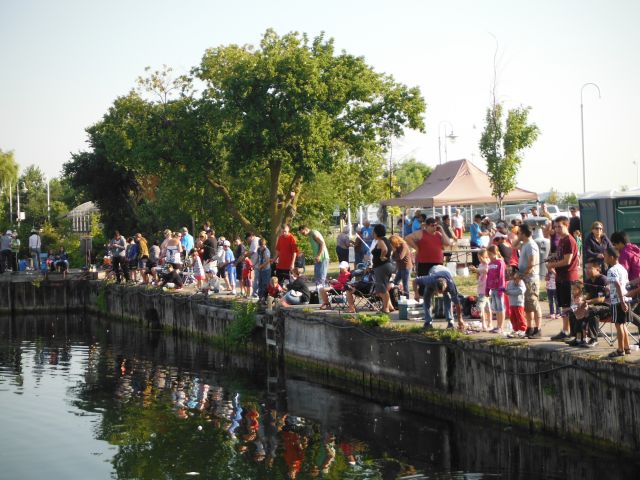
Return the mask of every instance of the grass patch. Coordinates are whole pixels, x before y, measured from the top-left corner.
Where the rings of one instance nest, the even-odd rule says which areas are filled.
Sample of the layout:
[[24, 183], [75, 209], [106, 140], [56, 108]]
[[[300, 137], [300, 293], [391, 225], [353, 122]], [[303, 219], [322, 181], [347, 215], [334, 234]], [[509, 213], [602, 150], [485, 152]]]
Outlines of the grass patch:
[[358, 322], [365, 326], [370, 327], [378, 327], [383, 326], [389, 323], [390, 319], [389, 315], [385, 314], [368, 314], [362, 313], [357, 315]]

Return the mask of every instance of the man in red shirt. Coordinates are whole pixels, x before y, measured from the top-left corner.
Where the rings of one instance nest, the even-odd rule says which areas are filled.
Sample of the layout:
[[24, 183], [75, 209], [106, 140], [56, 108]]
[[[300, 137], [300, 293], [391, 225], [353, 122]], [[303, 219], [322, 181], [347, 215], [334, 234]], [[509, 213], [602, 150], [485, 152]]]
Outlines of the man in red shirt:
[[[422, 229], [413, 233], [404, 238], [408, 245], [416, 251], [415, 259], [416, 265], [416, 276], [423, 276], [428, 275], [431, 268], [436, 265], [442, 265], [444, 257], [443, 247], [448, 246], [452, 243], [446, 235], [442, 231], [442, 227], [437, 224], [434, 218], [429, 217], [426, 221]], [[420, 291], [420, 295], [424, 294], [421, 286]]]
[[276, 245], [276, 254], [274, 261], [276, 264], [276, 275], [280, 284], [282, 284], [290, 278], [290, 274], [294, 267], [298, 249], [295, 237], [290, 234], [290, 229], [289, 225], [284, 225], [281, 234], [278, 238]]
[[[547, 268], [556, 270], [556, 289], [558, 300], [558, 304], [561, 309], [568, 309], [572, 304], [571, 289], [573, 282], [577, 281], [579, 277], [579, 258], [577, 245], [572, 235], [569, 234], [569, 219], [563, 215], [555, 219], [555, 232], [560, 238], [556, 252], [555, 259], [547, 263]], [[563, 315], [563, 324], [562, 331], [558, 334], [552, 337], [551, 340], [563, 341], [569, 339], [572, 334], [568, 315]]]

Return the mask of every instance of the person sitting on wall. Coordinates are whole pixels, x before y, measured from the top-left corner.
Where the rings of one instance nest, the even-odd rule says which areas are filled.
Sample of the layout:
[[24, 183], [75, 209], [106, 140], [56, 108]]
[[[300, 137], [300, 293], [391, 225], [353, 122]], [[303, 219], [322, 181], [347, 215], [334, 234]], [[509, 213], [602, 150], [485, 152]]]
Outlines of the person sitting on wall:
[[174, 263], [167, 263], [167, 271], [161, 275], [161, 279], [159, 285], [165, 289], [171, 289], [180, 290], [183, 286], [183, 282], [180, 276], [178, 269], [178, 264]]
[[60, 247], [58, 254], [55, 256], [54, 265], [54, 269], [59, 272], [66, 272], [69, 266], [68, 255], [64, 248], [65, 247]]
[[284, 307], [292, 305], [305, 305], [310, 303], [310, 293], [309, 289], [303, 280], [299, 275], [299, 269], [294, 269], [291, 273], [291, 280], [287, 287], [287, 291], [279, 304]]

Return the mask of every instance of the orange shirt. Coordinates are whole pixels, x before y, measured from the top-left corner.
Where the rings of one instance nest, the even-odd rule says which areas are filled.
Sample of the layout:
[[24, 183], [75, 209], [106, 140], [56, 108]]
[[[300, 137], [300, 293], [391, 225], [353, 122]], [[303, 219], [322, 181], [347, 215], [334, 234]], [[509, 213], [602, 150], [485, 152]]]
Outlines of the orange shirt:
[[291, 234], [286, 235], [282, 234], [278, 238], [276, 246], [276, 250], [278, 254], [278, 260], [276, 268], [280, 270], [290, 270], [293, 266], [293, 257], [298, 249], [295, 237]]

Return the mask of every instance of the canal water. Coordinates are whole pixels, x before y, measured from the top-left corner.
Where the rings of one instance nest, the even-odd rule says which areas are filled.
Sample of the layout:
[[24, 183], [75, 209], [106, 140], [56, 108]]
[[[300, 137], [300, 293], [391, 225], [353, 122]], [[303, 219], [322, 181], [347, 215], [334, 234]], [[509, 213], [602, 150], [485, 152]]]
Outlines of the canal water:
[[263, 360], [242, 356], [226, 356], [205, 343], [102, 319], [65, 316], [0, 317], [0, 479], [285, 479], [289, 478], [364, 479], [449, 479], [520, 478], [596, 479], [637, 478], [638, 462], [545, 436], [537, 436], [481, 420], [441, 415], [426, 416], [406, 412], [393, 405], [380, 404], [317, 385], [298, 375], [278, 375], [265, 369]]

